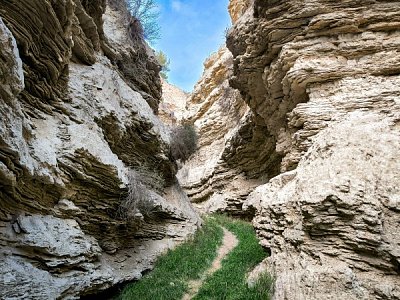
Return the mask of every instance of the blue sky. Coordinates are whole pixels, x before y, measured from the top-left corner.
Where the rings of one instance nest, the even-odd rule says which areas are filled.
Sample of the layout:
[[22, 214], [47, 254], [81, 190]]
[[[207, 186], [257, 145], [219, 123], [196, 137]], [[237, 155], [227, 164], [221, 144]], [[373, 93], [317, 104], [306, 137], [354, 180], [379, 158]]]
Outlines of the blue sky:
[[158, 50], [162, 50], [167, 55], [170, 60], [170, 71], [168, 74], [168, 80], [173, 84], [178, 86], [186, 91], [191, 91], [194, 85], [201, 76], [203, 69], [203, 62], [211, 53], [216, 51], [225, 42], [224, 30], [231, 25], [231, 23], [227, 9], [229, 0], [158, 0], [160, 12], [161, 39], [157, 41], [153, 47]]

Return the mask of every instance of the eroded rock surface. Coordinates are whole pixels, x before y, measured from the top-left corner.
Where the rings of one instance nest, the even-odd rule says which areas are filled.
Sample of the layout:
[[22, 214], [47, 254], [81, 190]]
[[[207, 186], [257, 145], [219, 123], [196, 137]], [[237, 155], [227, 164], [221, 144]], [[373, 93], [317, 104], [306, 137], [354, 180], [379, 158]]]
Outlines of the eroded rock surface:
[[238, 88], [255, 117], [256, 124], [266, 130], [276, 158], [274, 164], [279, 167], [282, 174], [270, 180], [268, 184], [259, 187], [248, 197], [245, 207], [253, 207], [256, 211], [254, 224], [261, 242], [272, 254], [265, 263], [276, 278], [274, 299], [400, 299], [399, 254], [400, 238], [398, 231], [400, 216], [399, 164], [400, 146], [399, 118], [400, 114], [400, 14], [398, 1], [266, 1], [256, 0], [230, 32], [227, 43], [234, 56], [234, 76], [230, 82], [233, 87]]
[[228, 9], [232, 22], [232, 23], [236, 23], [238, 20], [246, 11], [250, 6], [252, 1], [250, 0], [230, 0], [229, 2]]
[[[161, 95], [159, 69], [142, 40], [128, 40], [129, 32], [117, 20], [118, 13], [106, 6], [105, 1], [3, 1], [0, 8], [0, 191], [0, 299], [34, 298], [39, 299], [76, 298], [83, 294], [93, 293], [124, 281], [140, 278], [143, 271], [151, 268], [156, 256], [195, 231], [200, 221], [175, 179], [176, 164], [169, 159], [169, 136], [164, 126], [154, 114]], [[161, 182], [161, 188], [145, 187], [149, 203], [146, 213], [137, 213], [137, 219], [124, 219], [118, 212], [127, 195], [128, 173], [133, 170], [144, 176], [150, 172]], [[129, 56], [133, 69], [134, 81], [119, 65]], [[127, 42], [118, 44], [117, 37]], [[120, 35], [108, 35], [120, 31]]]
[[[339, 123], [332, 124], [313, 140], [313, 144], [296, 169], [274, 178], [267, 184], [256, 189], [247, 200], [259, 209], [256, 217], [253, 221], [262, 244], [273, 253], [267, 262], [276, 277], [275, 299], [396, 299], [400, 297], [399, 280], [399, 257], [400, 236], [398, 230], [400, 209], [399, 204], [399, 191], [400, 166], [397, 157], [400, 150], [400, 140], [399, 127], [389, 119], [382, 121], [382, 116], [370, 113], [352, 113]], [[352, 137], [347, 140], [344, 136]]]
[[170, 83], [166, 80], [162, 78], [162, 100], [159, 107], [159, 112], [158, 116], [163, 122], [165, 124], [172, 126], [178, 125], [183, 118], [186, 111], [186, 104], [189, 94], [178, 87]]
[[[238, 121], [244, 123], [244, 116], [248, 110], [238, 92], [229, 87], [228, 79], [232, 72], [232, 57], [227, 48], [223, 47], [204, 63], [205, 69], [203, 76], [196, 86], [188, 101], [187, 106], [186, 122], [193, 123], [199, 135], [198, 150], [183, 166], [178, 173], [179, 180], [193, 202], [197, 203], [198, 208], [208, 211], [215, 211], [227, 207], [228, 192], [226, 186], [233, 178], [240, 179], [239, 172], [232, 171], [224, 166], [223, 155], [227, 143], [226, 139], [236, 127]], [[225, 195], [221, 194], [224, 188]], [[233, 201], [236, 197], [230, 197]], [[244, 191], [235, 190], [240, 193]]]

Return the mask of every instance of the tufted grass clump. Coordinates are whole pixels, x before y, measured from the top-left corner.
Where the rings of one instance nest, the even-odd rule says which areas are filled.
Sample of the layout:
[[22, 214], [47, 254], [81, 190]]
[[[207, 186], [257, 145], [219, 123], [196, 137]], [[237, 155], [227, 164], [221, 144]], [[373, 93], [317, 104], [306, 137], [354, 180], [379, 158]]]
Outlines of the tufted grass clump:
[[[272, 296], [274, 287], [274, 279], [271, 275], [267, 273], [262, 273], [264, 274], [260, 274], [253, 287], [250, 287], [251, 291], [252, 289], [254, 294], [255, 293], [261, 296], [266, 296], [262, 299], [268, 299]], [[267, 298], [268, 295], [269, 298]]]

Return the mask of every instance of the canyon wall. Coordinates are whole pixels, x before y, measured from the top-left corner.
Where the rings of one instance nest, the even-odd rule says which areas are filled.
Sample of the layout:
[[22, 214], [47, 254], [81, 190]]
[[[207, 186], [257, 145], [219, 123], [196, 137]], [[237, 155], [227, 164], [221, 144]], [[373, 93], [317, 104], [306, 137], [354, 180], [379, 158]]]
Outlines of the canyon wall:
[[400, 196], [400, 166], [399, 162], [400, 150], [400, 1], [351, 0], [341, 1], [313, 0], [269, 1], [255, 0], [243, 17], [239, 19], [229, 34], [227, 44], [233, 55], [233, 76], [230, 80], [231, 87], [239, 89], [254, 116], [255, 125], [264, 128], [271, 144], [280, 175], [273, 178], [250, 194], [243, 207], [255, 209], [254, 225], [262, 244], [272, 254], [265, 262], [266, 267], [275, 277], [275, 299], [400, 299]]
[[[155, 115], [161, 98], [161, 84], [158, 65], [152, 52], [131, 26], [123, 12], [110, 8], [104, 0], [88, 1], [78, 0], [52, 1], [23, 0], [19, 1], [2, 1], [0, 9], [0, 264], [0, 299], [28, 298], [37, 299], [77, 298], [81, 295], [93, 293], [121, 282], [140, 278], [142, 272], [151, 268], [156, 256], [195, 231], [201, 221], [174, 178], [178, 166], [170, 159], [168, 131]], [[127, 202], [128, 194], [139, 189], [147, 200], [145, 209]]]
[[[205, 71], [186, 104], [187, 112], [183, 115], [183, 100], [173, 104], [174, 93], [184, 100], [185, 95], [164, 83], [172, 96], [160, 104], [160, 114], [167, 123], [178, 121], [194, 124], [200, 136], [198, 150], [179, 170], [177, 177], [198, 209], [205, 212], [220, 211], [252, 219], [261, 243], [272, 255], [262, 264], [275, 278], [274, 299], [400, 299], [400, 196], [400, 106], [400, 1], [356, 0], [333, 1], [327, 0], [231, 0], [229, 7], [234, 27], [228, 31], [227, 47], [223, 46], [204, 63]], [[196, 230], [201, 221], [174, 177], [178, 166], [170, 159], [168, 130], [156, 115], [162, 96], [158, 65], [151, 50], [144, 42], [118, 2], [74, 0], [54, 1], [2, 1], [0, 14], [0, 298], [75, 298], [98, 291], [127, 280], [139, 279], [143, 271], [150, 269], [157, 255]], [[133, 206], [127, 200], [132, 192], [145, 194], [146, 206]]]
[[185, 122], [193, 123], [200, 134], [198, 151], [179, 170], [178, 177], [190, 198], [201, 211], [208, 212], [220, 211], [234, 215], [251, 218], [261, 243], [271, 255], [257, 270], [266, 270], [274, 275], [274, 299], [400, 299], [400, 235], [397, 229], [400, 224], [400, 163], [400, 26], [400, 1], [359, 1], [297, 0], [251, 1], [231, 0], [229, 5], [233, 26], [227, 33], [227, 49], [224, 45], [205, 62], [205, 70], [188, 101]]

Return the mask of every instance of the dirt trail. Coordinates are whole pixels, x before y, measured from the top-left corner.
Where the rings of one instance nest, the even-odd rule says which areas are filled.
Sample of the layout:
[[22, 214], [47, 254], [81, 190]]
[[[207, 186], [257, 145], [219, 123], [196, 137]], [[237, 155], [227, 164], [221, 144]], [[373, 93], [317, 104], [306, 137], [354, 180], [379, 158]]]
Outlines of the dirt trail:
[[226, 229], [227, 228], [222, 227], [224, 235], [223, 237], [222, 244], [218, 250], [217, 256], [212, 263], [211, 267], [205, 271], [200, 280], [193, 280], [188, 283], [189, 287], [189, 291], [183, 296], [182, 300], [189, 300], [193, 298], [197, 294], [205, 279], [221, 268], [221, 263], [225, 256], [235, 248], [238, 244], [238, 240], [234, 234]]

